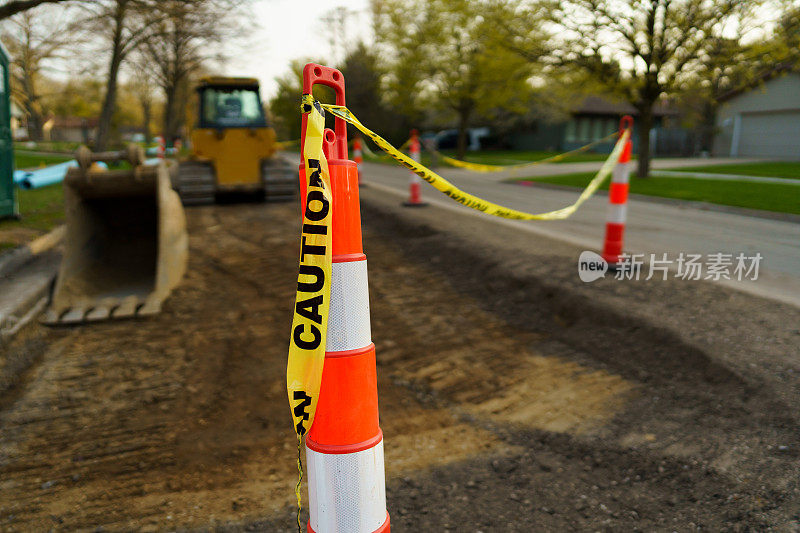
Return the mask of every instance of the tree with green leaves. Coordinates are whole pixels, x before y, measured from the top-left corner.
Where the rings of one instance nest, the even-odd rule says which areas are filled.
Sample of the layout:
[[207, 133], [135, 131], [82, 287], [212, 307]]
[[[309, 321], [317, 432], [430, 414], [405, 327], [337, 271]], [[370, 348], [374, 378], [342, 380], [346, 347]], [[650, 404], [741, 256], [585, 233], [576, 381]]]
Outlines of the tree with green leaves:
[[680, 88], [678, 96], [689, 121], [700, 133], [700, 150], [711, 151], [716, 130], [716, 114], [723, 100], [734, 93], [754, 87], [773, 77], [794, 69], [800, 66], [800, 6], [782, 12], [776, 25], [764, 31], [763, 20], [751, 18], [749, 29], [743, 23], [741, 34], [734, 37], [712, 37], [706, 48], [699, 54], [691, 77], [687, 76]]
[[740, 25], [753, 18], [761, 1], [721, 0], [563, 0], [550, 3], [546, 13], [551, 23], [559, 29], [550, 45], [550, 60], [564, 68], [579, 69], [605, 84], [609, 91], [624, 97], [638, 111], [638, 176], [648, 176], [650, 165], [650, 131], [654, 124], [653, 108], [663, 96], [676, 94], [689, 78], [697, 74], [701, 58], [709, 53], [729, 33], [736, 35]]
[[276, 94], [269, 100], [268, 107], [278, 139], [285, 140], [293, 140], [300, 137], [301, 122], [300, 109], [300, 98], [302, 91], [302, 69], [309, 60], [297, 59], [292, 61], [289, 68], [285, 74], [276, 78], [277, 88]]
[[[300, 138], [301, 124], [300, 100], [303, 86], [302, 73], [304, 66], [313, 60], [307, 59], [296, 59], [290, 62], [290, 66], [286, 73], [276, 79], [278, 87], [276, 93], [268, 102], [269, 113], [279, 140], [294, 140]], [[313, 89], [313, 96], [323, 102], [334, 103], [335, 96], [333, 90], [321, 84], [316, 84]]]
[[496, 27], [490, 14], [501, 5], [492, 0], [373, 0], [372, 5], [376, 38], [386, 70], [385, 87], [389, 101], [399, 109], [409, 112], [422, 109], [445, 112], [455, 120], [458, 131], [458, 157], [463, 158], [466, 151], [468, 130], [478, 116], [490, 116], [498, 109], [517, 109], [520, 113], [525, 111], [526, 92], [531, 88], [527, 82], [534, 67], [520, 55], [503, 46], [496, 38]]
[[[347, 84], [347, 100], [348, 106], [362, 121], [390, 141], [401, 142], [408, 138], [409, 131], [415, 125], [407, 115], [391, 107], [384, 98], [381, 90], [382, 82], [382, 74], [377, 53], [366, 46], [363, 42], [359, 42], [347, 55], [339, 69], [343, 74]], [[355, 134], [356, 128], [349, 127], [350, 134]]]

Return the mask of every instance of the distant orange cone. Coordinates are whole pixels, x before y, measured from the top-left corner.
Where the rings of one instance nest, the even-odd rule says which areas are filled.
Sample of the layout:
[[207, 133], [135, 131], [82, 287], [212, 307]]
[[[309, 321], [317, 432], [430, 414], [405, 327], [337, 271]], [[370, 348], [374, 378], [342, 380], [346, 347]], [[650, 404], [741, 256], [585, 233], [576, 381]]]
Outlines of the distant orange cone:
[[[632, 142], [629, 138], [613, 171], [609, 192], [609, 205], [607, 215], [606, 232], [602, 255], [612, 268], [618, 264], [623, 247], [623, 239], [625, 227], [627, 210], [627, 201], [629, 188], [630, 163], [632, 148]], [[632, 135], [633, 124], [633, 117], [625, 115], [620, 122], [620, 136], [628, 128]]]
[[[409, 186], [409, 199], [402, 205], [409, 207], [421, 207], [429, 205], [421, 200], [421, 178], [415, 173], [411, 171]], [[410, 158], [417, 162], [421, 161], [421, 147], [417, 130], [413, 129], [410, 133], [409, 154]]]
[[362, 168], [363, 158], [362, 153], [361, 140], [360, 136], [356, 136], [353, 141], [353, 156], [357, 167], [358, 177], [358, 182], [359, 186], [363, 186], [362, 179]]

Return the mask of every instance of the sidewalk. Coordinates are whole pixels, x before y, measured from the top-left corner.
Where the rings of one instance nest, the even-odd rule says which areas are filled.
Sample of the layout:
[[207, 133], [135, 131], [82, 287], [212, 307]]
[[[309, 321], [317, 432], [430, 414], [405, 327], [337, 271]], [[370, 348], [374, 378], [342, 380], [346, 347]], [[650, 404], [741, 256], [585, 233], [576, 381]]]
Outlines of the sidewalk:
[[[564, 163], [549, 163], [514, 171], [506, 171], [481, 174], [462, 169], [453, 169], [449, 167], [445, 167], [449, 175], [457, 176], [462, 174], [483, 176], [489, 181], [504, 181], [510, 178], [517, 178], [550, 176], [598, 171], [602, 167], [603, 161], [592, 161], [588, 162]], [[654, 159], [650, 167], [655, 170], [662, 170], [696, 166], [708, 166], [753, 163], [761, 160], [754, 158], [670, 158]], [[636, 160], [631, 163], [636, 166]]]
[[661, 178], [679, 178], [709, 180], [735, 181], [761, 183], [782, 184], [800, 186], [800, 179], [770, 177], [733, 174], [726, 174], [699, 172], [679, 171], [657, 170], [650, 173], [652, 177]]
[[64, 235], [64, 227], [60, 226], [47, 234], [31, 242], [0, 255], [0, 343], [14, 335], [46, 306], [50, 286], [57, 273], [61, 258], [59, 247]]

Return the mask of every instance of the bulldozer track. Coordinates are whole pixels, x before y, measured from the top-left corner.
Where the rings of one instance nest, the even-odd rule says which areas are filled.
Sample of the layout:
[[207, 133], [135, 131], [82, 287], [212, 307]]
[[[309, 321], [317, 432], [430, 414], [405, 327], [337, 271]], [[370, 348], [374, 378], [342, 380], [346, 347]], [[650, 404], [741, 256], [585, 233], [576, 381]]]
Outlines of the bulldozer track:
[[216, 186], [213, 168], [208, 163], [193, 161], [181, 162], [177, 173], [175, 187], [179, 194], [184, 205], [201, 205], [214, 203], [215, 198]]
[[262, 178], [266, 201], [283, 201], [295, 199], [299, 186], [296, 167], [292, 166], [289, 162], [281, 158], [276, 157], [262, 162]]

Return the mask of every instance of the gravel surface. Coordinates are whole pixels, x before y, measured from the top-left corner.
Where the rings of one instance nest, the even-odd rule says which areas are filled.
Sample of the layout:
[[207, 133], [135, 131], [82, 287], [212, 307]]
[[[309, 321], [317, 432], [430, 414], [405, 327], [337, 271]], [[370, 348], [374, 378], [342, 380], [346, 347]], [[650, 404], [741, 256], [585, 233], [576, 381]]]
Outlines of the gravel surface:
[[[369, 262], [373, 336], [377, 349], [382, 427], [385, 435], [388, 503], [393, 531], [730, 530], [800, 529], [800, 438], [795, 407], [800, 399], [800, 311], [711, 284], [673, 281], [623, 282], [608, 279], [584, 285], [575, 272], [579, 250], [555, 241], [436, 208], [403, 210], [395, 198], [367, 188], [363, 191], [364, 243]], [[0, 398], [0, 530], [242, 530], [291, 531], [293, 524], [294, 443], [285, 394], [285, 362], [297, 263], [298, 216], [295, 204], [213, 206], [189, 210], [191, 255], [189, 275], [156, 318], [65, 328], [30, 327], [3, 351], [6, 361], [24, 354], [35, 363]]]

